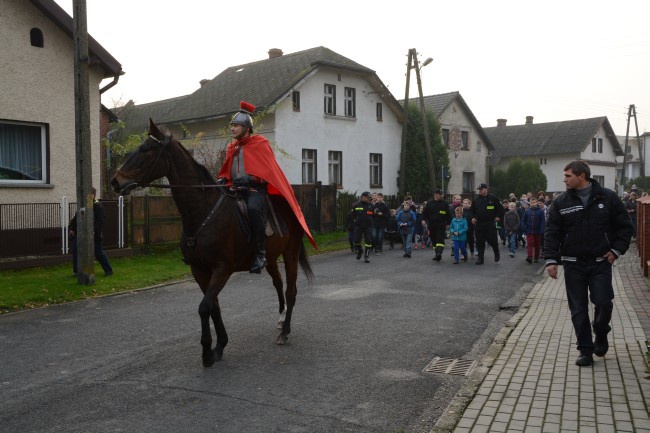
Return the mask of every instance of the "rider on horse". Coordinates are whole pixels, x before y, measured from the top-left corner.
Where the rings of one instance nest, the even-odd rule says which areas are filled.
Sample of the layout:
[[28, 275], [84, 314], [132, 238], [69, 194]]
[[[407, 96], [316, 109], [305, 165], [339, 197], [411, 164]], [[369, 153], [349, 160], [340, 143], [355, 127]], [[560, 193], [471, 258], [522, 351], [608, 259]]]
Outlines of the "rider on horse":
[[225, 184], [229, 182], [235, 187], [239, 188], [245, 194], [255, 249], [255, 255], [250, 271], [252, 273], [259, 273], [266, 264], [264, 243], [265, 235], [264, 205], [267, 194], [278, 194], [283, 196], [288, 203], [304, 229], [312, 245], [317, 248], [296, 199], [292, 188], [278, 164], [267, 139], [260, 135], [253, 135], [253, 121], [251, 115], [255, 109], [254, 105], [241, 101], [240, 110], [231, 118], [230, 131], [234, 141], [228, 145], [226, 152], [226, 159], [218, 175], [218, 183]]

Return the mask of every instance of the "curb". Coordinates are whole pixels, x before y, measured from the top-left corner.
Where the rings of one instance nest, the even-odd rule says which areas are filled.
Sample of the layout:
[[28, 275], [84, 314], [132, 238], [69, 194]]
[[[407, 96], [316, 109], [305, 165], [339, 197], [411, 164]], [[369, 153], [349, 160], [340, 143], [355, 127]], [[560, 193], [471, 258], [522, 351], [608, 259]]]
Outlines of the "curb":
[[[529, 310], [533, 301], [529, 294], [519, 307], [518, 312], [506, 322], [504, 326], [495, 337], [492, 343], [464, 384], [436, 422], [430, 433], [452, 433], [455, 428], [462, 417], [463, 413], [478, 391], [483, 381], [494, 364], [504, 347], [509, 336]], [[545, 279], [534, 284], [533, 288], [540, 284], [544, 284]]]

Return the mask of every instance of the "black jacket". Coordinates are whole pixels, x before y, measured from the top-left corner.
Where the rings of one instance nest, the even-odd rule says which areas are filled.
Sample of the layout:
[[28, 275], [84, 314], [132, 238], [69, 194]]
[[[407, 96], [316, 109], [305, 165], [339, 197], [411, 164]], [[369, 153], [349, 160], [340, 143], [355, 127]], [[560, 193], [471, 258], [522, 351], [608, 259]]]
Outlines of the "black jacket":
[[429, 226], [436, 224], [440, 224], [449, 225], [452, 218], [449, 205], [446, 201], [442, 199], [438, 201], [431, 199], [426, 204], [423, 211], [423, 217], [427, 222]]
[[477, 221], [476, 227], [479, 229], [495, 228], [495, 218], [499, 218], [503, 221], [504, 211], [503, 206], [499, 198], [492, 194], [488, 194], [484, 196], [477, 195], [472, 202], [471, 210]]
[[354, 215], [355, 227], [358, 227], [362, 229], [370, 228], [372, 224], [372, 218], [374, 211], [374, 205], [369, 202], [365, 202], [360, 200], [352, 205], [352, 211]]
[[[94, 239], [102, 239], [102, 229], [104, 224], [106, 220], [106, 212], [102, 205], [100, 201], [95, 200], [93, 203], [93, 211]], [[77, 214], [76, 214], [69, 223], [69, 230], [75, 231], [75, 237], [77, 234]]]
[[[383, 202], [378, 202], [373, 205], [374, 211], [372, 218], [372, 223], [373, 227], [380, 228], [384, 228], [387, 226], [390, 215], [390, 210], [387, 205]], [[381, 215], [378, 214], [381, 213]]]
[[554, 199], [549, 209], [544, 236], [544, 255], [547, 265], [561, 263], [562, 260], [574, 260], [578, 258], [596, 258], [601, 257], [609, 251], [613, 252], [617, 257], [627, 251], [633, 231], [631, 220], [623, 204], [614, 191], [604, 188], [596, 180], [590, 179], [592, 190], [586, 208], [574, 190], [567, 190]]

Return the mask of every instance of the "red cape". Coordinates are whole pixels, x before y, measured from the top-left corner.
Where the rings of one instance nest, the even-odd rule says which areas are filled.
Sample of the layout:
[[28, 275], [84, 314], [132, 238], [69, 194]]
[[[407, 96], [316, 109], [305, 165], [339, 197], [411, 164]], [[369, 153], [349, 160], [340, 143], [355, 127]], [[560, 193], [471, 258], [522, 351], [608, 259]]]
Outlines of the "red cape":
[[310, 232], [291, 186], [278, 164], [272, 149], [267, 139], [260, 135], [252, 135], [233, 142], [228, 145], [226, 152], [226, 158], [217, 178], [226, 178], [231, 183], [231, 168], [236, 148], [240, 147], [244, 153], [244, 167], [247, 174], [259, 177], [268, 183], [267, 190], [269, 194], [280, 195], [288, 202], [296, 217], [302, 226], [312, 245], [315, 249], [318, 249], [317, 245]]

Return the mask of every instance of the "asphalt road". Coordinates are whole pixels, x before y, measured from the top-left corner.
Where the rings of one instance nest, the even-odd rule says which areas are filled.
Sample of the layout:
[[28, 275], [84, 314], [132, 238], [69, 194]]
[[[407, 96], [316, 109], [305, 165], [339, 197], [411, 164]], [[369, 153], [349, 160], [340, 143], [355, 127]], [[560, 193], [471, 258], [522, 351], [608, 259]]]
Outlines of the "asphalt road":
[[502, 246], [500, 263], [494, 263], [491, 251], [486, 254], [486, 265], [476, 267], [472, 260], [453, 266], [448, 247], [441, 263], [432, 262], [433, 250], [414, 251], [412, 259], [403, 258], [400, 250], [385, 250], [382, 256], [373, 255], [369, 264], [358, 261], [347, 251], [313, 257], [311, 261], [317, 280], [310, 287], [302, 274], [288, 345], [276, 346], [277, 299], [268, 275], [235, 274], [219, 297], [230, 341], [222, 360], [209, 369], [202, 368], [198, 306], [202, 295], [193, 280], [158, 288], [0, 316], [0, 430], [4, 432], [338, 432], [428, 432], [466, 379], [462, 376], [423, 371], [435, 356], [478, 360], [538, 278], [541, 265], [527, 265], [522, 254], [512, 260]]

